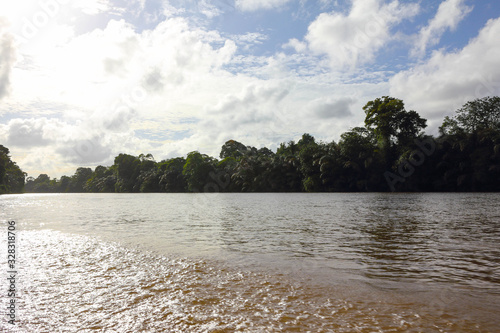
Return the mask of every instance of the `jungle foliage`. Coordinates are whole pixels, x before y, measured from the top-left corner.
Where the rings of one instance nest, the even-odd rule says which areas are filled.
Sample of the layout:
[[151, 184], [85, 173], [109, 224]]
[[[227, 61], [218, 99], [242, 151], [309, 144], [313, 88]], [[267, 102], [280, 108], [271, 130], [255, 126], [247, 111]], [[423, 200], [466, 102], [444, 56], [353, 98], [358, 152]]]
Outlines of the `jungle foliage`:
[[[275, 153], [266, 147], [258, 149], [230, 139], [222, 146], [219, 159], [194, 151], [184, 156], [156, 162], [151, 154], [135, 156], [124, 154], [117, 155], [112, 166], [98, 166], [93, 170], [89, 168], [78, 168], [72, 177], [64, 176], [59, 179], [50, 179], [46, 174], [27, 178], [25, 190], [29, 192], [331, 192], [376, 191], [500, 191], [500, 97], [487, 97], [469, 102], [459, 109], [454, 116], [445, 118], [437, 138], [423, 134], [426, 122], [417, 112], [405, 110], [403, 101], [386, 96], [367, 103], [363, 109], [366, 115], [364, 127], [356, 127], [342, 134], [338, 142], [318, 142], [306, 132], [300, 140], [282, 143]], [[4, 163], [5, 156], [3, 152], [0, 168], [3, 190], [22, 191], [22, 172], [13, 164]]]
[[0, 194], [13, 193], [22, 193], [24, 188], [26, 174], [22, 171], [16, 163], [11, 160], [10, 156], [10, 152], [8, 148], [0, 144]]

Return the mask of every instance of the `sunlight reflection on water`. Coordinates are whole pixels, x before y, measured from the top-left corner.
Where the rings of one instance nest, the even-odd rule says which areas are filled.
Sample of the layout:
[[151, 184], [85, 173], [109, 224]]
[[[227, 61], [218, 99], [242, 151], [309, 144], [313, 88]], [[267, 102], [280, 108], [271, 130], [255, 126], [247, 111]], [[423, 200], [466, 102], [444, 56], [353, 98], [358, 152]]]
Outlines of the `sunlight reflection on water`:
[[212, 195], [207, 207], [192, 205], [196, 195], [54, 195], [2, 196], [0, 219], [17, 219], [19, 230], [20, 331], [116, 331], [227, 332], [236, 331], [395, 332], [493, 332], [498, 326], [500, 268], [499, 263], [500, 211], [496, 204], [500, 195], [388, 194], [288, 194]]

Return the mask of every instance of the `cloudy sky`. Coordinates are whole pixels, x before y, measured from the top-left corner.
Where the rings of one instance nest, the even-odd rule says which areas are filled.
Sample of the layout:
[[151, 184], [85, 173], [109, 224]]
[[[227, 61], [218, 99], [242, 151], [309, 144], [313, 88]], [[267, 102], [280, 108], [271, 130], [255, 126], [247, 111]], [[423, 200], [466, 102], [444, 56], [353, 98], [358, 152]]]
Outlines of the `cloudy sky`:
[[500, 2], [495, 0], [200, 0], [25, 0], [0, 2], [0, 143], [8, 147], [14, 160], [32, 177], [44, 172], [53, 177], [73, 174], [77, 166], [111, 165], [117, 153], [152, 153], [157, 160], [185, 155], [195, 150], [217, 157], [223, 142], [233, 139], [252, 146], [276, 149], [279, 143], [297, 139], [306, 132], [323, 141], [337, 140], [344, 131], [363, 124], [364, 114], [362, 108], [368, 101], [387, 95], [403, 99], [407, 109], [415, 110], [428, 120], [427, 134], [435, 134], [445, 115], [450, 115], [467, 100], [500, 93]]

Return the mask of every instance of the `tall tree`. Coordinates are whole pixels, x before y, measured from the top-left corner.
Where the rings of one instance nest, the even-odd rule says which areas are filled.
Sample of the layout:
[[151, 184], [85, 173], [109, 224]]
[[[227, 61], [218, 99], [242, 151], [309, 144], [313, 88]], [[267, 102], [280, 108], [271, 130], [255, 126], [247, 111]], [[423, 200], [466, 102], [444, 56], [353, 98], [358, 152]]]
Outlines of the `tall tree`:
[[340, 157], [343, 167], [342, 175], [346, 183], [346, 190], [353, 191], [363, 191], [369, 189], [370, 177], [370, 170], [376, 169], [378, 171], [377, 165], [378, 157], [376, 150], [376, 139], [373, 132], [365, 128], [356, 127], [342, 134], [338, 145], [340, 150]]
[[91, 168], [89, 168], [79, 167], [71, 178], [70, 187], [71, 192], [75, 192], [79, 193], [84, 192], [84, 187], [87, 183], [87, 182], [92, 176], [93, 172]]
[[115, 171], [117, 180], [115, 186], [115, 192], [138, 192], [140, 189], [134, 189], [135, 182], [140, 172], [140, 165], [141, 161], [136, 157], [131, 155], [125, 154], [120, 154], [115, 157], [114, 164], [113, 166]]
[[300, 166], [300, 171], [302, 175], [302, 184], [305, 191], [310, 192], [316, 192], [321, 191], [322, 187], [320, 175], [321, 175], [320, 166], [319, 161], [324, 154], [323, 146], [316, 143], [314, 137], [307, 133], [304, 133], [297, 144], [299, 150], [298, 154]]
[[365, 124], [368, 129], [372, 129], [376, 135], [381, 148], [387, 148], [393, 143], [408, 138], [415, 138], [426, 126], [426, 120], [420, 117], [417, 112], [405, 110], [403, 101], [392, 97], [385, 96], [369, 102], [363, 107], [366, 115], [365, 120]]
[[216, 160], [209, 156], [198, 152], [194, 151], [187, 155], [186, 163], [183, 168], [183, 174], [186, 178], [188, 190], [192, 192], [198, 192], [209, 191], [211, 190], [208, 185], [214, 183], [213, 175], [214, 175]]
[[221, 149], [220, 156], [221, 159], [224, 159], [228, 157], [232, 157], [236, 159], [238, 159], [245, 155], [249, 153], [249, 148], [243, 144], [237, 141], [233, 140], [228, 140], [222, 147]]
[[160, 176], [158, 170], [157, 165], [152, 154], [140, 154], [139, 157], [140, 162], [139, 169], [139, 174], [135, 182], [134, 187], [134, 192], [140, 191], [141, 192], [160, 192], [160, 184], [159, 186]]
[[159, 184], [160, 186], [160, 191], [165, 192], [185, 192], [187, 189], [187, 184], [185, 176], [183, 174], [183, 168], [186, 162], [185, 158], [179, 157], [160, 162], [158, 166], [160, 178]]
[[23, 172], [16, 163], [11, 160], [10, 156], [10, 152], [8, 148], [0, 144], [0, 194], [11, 193], [22, 193], [24, 188], [25, 182], [26, 173]]
[[[95, 168], [91, 178], [87, 182], [84, 188], [87, 192], [95, 192], [99, 193], [108, 192], [106, 193], [114, 192], [115, 190], [116, 177], [115, 177], [111, 168], [105, 167], [100, 165]], [[61, 187], [63, 182], [63, 177], [61, 177]]]
[[405, 150], [410, 143], [421, 134], [421, 132], [426, 126], [426, 119], [420, 117], [418, 113], [414, 111], [406, 111], [402, 100], [391, 97], [385, 96], [368, 102], [363, 108], [366, 114], [365, 121], [366, 129], [373, 130], [377, 138], [379, 147], [387, 166], [390, 166], [397, 158], [396, 154], [398, 150], [401, 152]]
[[497, 131], [500, 130], [500, 97], [495, 96], [493, 97], [486, 97], [468, 102], [456, 111], [456, 115], [452, 117], [446, 116], [440, 129], [441, 134], [447, 135], [471, 134], [483, 130], [489, 129]]

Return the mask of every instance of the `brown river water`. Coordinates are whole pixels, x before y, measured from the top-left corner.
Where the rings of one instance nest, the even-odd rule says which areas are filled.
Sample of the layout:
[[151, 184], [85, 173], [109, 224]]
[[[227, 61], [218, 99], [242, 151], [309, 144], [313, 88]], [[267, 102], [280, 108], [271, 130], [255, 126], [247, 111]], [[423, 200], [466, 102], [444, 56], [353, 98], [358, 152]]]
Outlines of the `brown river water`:
[[[0, 239], [0, 268], [1, 332], [500, 332], [500, 194], [406, 194], [384, 193], [355, 194], [48, 194], [0, 196], [0, 217], [2, 228]], [[7, 221], [16, 221], [16, 309], [15, 325], [8, 323]]]

